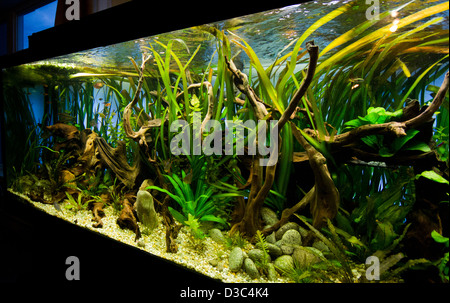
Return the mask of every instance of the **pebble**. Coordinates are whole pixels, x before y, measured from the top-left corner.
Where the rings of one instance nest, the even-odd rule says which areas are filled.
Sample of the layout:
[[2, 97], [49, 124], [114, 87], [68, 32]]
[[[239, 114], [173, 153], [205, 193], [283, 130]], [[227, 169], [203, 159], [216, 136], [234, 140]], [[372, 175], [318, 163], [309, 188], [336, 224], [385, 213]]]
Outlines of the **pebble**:
[[209, 264], [214, 267], [218, 266], [219, 262], [217, 259], [213, 259], [209, 261]]
[[319, 250], [324, 252], [328, 252], [330, 251], [327, 245], [322, 241], [317, 241], [313, 243], [312, 247], [313, 247]]
[[261, 217], [264, 223], [267, 225], [271, 226], [278, 222], [279, 220], [275, 212], [269, 208], [267, 207], [262, 207], [261, 210]]
[[[311, 252], [310, 248], [301, 247], [297, 247], [294, 251], [292, 256], [293, 260], [295, 260], [296, 263], [299, 268], [304, 268], [312, 265], [316, 263], [320, 262], [320, 258], [317, 256], [312, 252]], [[320, 251], [317, 252], [320, 253]]]
[[230, 271], [235, 272], [239, 271], [241, 268], [243, 264], [244, 260], [244, 255], [242, 250], [240, 247], [236, 247], [230, 252], [229, 259], [229, 267]]
[[278, 276], [277, 272], [273, 263], [269, 263], [267, 267], [267, 276], [270, 281], [276, 281]]
[[284, 255], [279, 257], [274, 261], [274, 263], [275, 269], [282, 275], [294, 269], [294, 262], [292, 256], [288, 255]]
[[266, 237], [266, 242], [273, 244], [275, 244], [276, 240], [275, 232], [272, 232], [271, 234]]
[[263, 250], [259, 249], [253, 249], [248, 252], [248, 256], [252, 261], [256, 262], [263, 263], [264, 259], [266, 262], [264, 263], [268, 263], [272, 261], [271, 260], [270, 255], [264, 254]]
[[253, 279], [258, 279], [260, 276], [259, 272], [255, 264], [250, 258], [246, 258], [244, 261], [244, 268], [247, 274]]
[[292, 229], [291, 230], [287, 230], [284, 234], [281, 239], [281, 245], [292, 246], [300, 245], [302, 244], [301, 237], [300, 233], [296, 230]]
[[281, 239], [285, 233], [289, 230], [299, 230], [299, 226], [297, 223], [293, 222], [289, 222], [279, 228], [276, 232], [275, 236], [277, 241]]
[[219, 229], [215, 228], [214, 228], [210, 230], [209, 229], [209, 234], [212, 240], [213, 240], [217, 243], [222, 244], [220, 243], [225, 243], [225, 238], [223, 234]]
[[[269, 243], [266, 243], [268, 252], [269, 252], [269, 255], [274, 258], [278, 257], [282, 255], [282, 253], [281, 249], [277, 245]], [[260, 248], [260, 246], [258, 242], [256, 245], [257, 248]]]

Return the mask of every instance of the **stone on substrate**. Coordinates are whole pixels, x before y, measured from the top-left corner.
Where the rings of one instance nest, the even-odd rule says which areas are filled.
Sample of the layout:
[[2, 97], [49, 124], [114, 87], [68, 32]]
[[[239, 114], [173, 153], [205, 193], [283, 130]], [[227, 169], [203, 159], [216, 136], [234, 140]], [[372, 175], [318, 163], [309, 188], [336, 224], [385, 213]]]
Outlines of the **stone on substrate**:
[[290, 245], [281, 245], [280, 248], [282, 252], [283, 255], [292, 255], [295, 247]]
[[[276, 258], [282, 255], [282, 253], [281, 249], [277, 245], [269, 243], [266, 243], [268, 252], [271, 257]], [[258, 248], [261, 248], [259, 243], [258, 242], [255, 246]]]
[[262, 207], [261, 210], [261, 217], [264, 223], [267, 225], [271, 226], [277, 223], [279, 220], [275, 212], [269, 208], [267, 207]]
[[278, 276], [277, 272], [273, 263], [269, 263], [267, 266], [267, 276], [270, 281], [276, 281]]
[[139, 189], [140, 190], [146, 190], [147, 187], [151, 186], [155, 185], [154, 184], [153, 180], [149, 179], [145, 179], [142, 183]]
[[294, 230], [299, 231], [299, 226], [297, 223], [293, 222], [289, 222], [279, 228], [276, 232], [275, 236], [277, 241], [281, 239], [285, 233], [289, 230]]
[[276, 270], [282, 275], [288, 273], [294, 269], [294, 262], [292, 256], [288, 255], [282, 255], [275, 260], [273, 264], [274, 264]]
[[259, 271], [258, 270], [255, 264], [250, 258], [246, 258], [244, 261], [244, 268], [246, 272], [252, 279], [256, 279], [260, 277]]
[[144, 190], [139, 190], [137, 194], [136, 205], [136, 211], [139, 221], [146, 227], [152, 231], [158, 224], [158, 220], [154, 206], [153, 198], [149, 192]]
[[257, 262], [264, 263], [264, 261], [266, 261], [265, 263], [270, 263], [271, 261], [270, 255], [269, 254], [265, 255], [263, 250], [259, 249], [253, 249], [248, 252], [248, 256], [252, 261]]
[[266, 242], [273, 244], [275, 244], [276, 241], [275, 232], [272, 232], [271, 234], [266, 237]]
[[242, 266], [244, 261], [244, 257], [242, 249], [240, 247], [236, 247], [230, 252], [229, 259], [229, 267], [230, 271], [235, 272], [239, 271], [240, 270]]
[[312, 265], [317, 263], [321, 261], [319, 257], [315, 255], [312, 251], [314, 249], [316, 254], [321, 252], [316, 249], [312, 248], [300, 247], [298, 247], [294, 249], [292, 256], [292, 257], [296, 264], [299, 268], [304, 268]]
[[301, 236], [299, 232], [297, 230], [291, 229], [292, 230], [287, 230], [284, 234], [281, 240], [281, 245], [294, 246], [303, 244], [302, 243]]
[[225, 243], [225, 238], [221, 231], [219, 229], [215, 228], [209, 230], [209, 234], [212, 240], [216, 242], [217, 243], [221, 244]]
[[326, 244], [322, 241], [317, 241], [313, 243], [312, 247], [313, 247], [323, 252], [330, 252], [330, 250]]
[[302, 237], [302, 238], [306, 238], [308, 236], [309, 232], [308, 230], [300, 226], [299, 227], [299, 231]]
[[213, 259], [209, 261], [209, 264], [214, 267], [217, 267], [219, 263], [219, 261], [216, 257], [216, 259]]

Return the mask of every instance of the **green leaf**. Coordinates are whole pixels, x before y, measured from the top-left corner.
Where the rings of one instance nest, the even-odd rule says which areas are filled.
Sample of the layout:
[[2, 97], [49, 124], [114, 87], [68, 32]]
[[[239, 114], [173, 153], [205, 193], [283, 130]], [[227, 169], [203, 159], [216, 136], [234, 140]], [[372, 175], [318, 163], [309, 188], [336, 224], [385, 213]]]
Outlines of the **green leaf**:
[[431, 170], [429, 171], [425, 171], [420, 174], [416, 175], [416, 179], [418, 179], [420, 177], [424, 177], [431, 180], [436, 182], [445, 184], [449, 184], [449, 181], [439, 175], [435, 172]]
[[383, 157], [391, 157], [396, 153], [391, 152], [388, 147], [381, 147], [379, 151], [379, 155]]
[[417, 130], [411, 129], [406, 132], [406, 136], [404, 136], [396, 138], [392, 144], [392, 146], [394, 153], [400, 150], [403, 146], [405, 144], [410, 140], [417, 134], [420, 132]]
[[200, 218], [200, 221], [210, 221], [220, 223], [226, 225], [227, 225], [226, 221], [213, 215], [205, 215]]
[[431, 150], [429, 146], [425, 143], [424, 142], [420, 142], [418, 143], [413, 145], [405, 148], [402, 150], [413, 150], [425, 152], [430, 152]]
[[176, 220], [183, 224], [186, 222], [187, 218], [179, 212], [171, 207], [168, 207], [169, 211]]
[[449, 238], [447, 237], [445, 237], [440, 234], [435, 230], [433, 230], [431, 234], [432, 237], [436, 242], [441, 243], [445, 243], [448, 248], [449, 245]]

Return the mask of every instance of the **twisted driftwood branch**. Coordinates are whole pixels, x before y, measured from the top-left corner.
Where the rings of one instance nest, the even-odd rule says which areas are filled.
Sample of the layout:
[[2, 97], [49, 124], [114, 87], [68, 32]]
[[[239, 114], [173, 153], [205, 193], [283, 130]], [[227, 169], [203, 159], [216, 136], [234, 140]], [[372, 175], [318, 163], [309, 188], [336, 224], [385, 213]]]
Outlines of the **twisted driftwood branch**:
[[143, 144], [148, 150], [145, 134], [149, 129], [161, 126], [162, 122], [161, 119], [156, 119], [148, 121], [145, 125], [141, 126], [139, 130], [136, 132], [132, 129], [131, 124], [131, 120], [132, 110], [135, 106], [139, 98], [140, 92], [141, 92], [144, 80], [144, 71], [146, 63], [150, 60], [151, 56], [147, 56], [143, 54], [143, 57], [141, 66], [139, 69], [139, 79], [137, 88], [134, 96], [131, 102], [125, 107], [123, 117], [123, 122], [125, 134], [130, 138], [137, 142], [142, 146]]
[[[377, 135], [394, 134], [398, 137], [405, 136], [408, 129], [415, 128], [427, 122], [429, 122], [433, 115], [442, 104], [445, 98], [445, 96], [449, 88], [449, 72], [447, 72], [439, 90], [435, 96], [432, 102], [424, 112], [403, 122], [395, 122], [397, 121], [379, 124], [373, 124], [363, 125], [343, 134], [337, 135], [332, 138], [328, 136], [325, 136], [324, 140], [332, 145], [332, 147], [338, 147], [348, 145], [363, 137], [371, 135]], [[308, 129], [307, 133], [317, 138], [317, 132]]]
[[[252, 184], [249, 197], [249, 201], [246, 207], [244, 215], [241, 221], [231, 228], [233, 232], [238, 230], [250, 237], [253, 236], [260, 227], [260, 210], [274, 182], [276, 169], [276, 161], [275, 157], [278, 157], [278, 153], [271, 153], [268, 163], [275, 163], [266, 167], [264, 184], [261, 186], [259, 185], [262, 169], [257, 160], [253, 160], [252, 175]], [[283, 113], [276, 125], [278, 128], [278, 138], [282, 128], [289, 120], [296, 109], [298, 104], [303, 96], [306, 92], [313, 79], [318, 59], [318, 47], [313, 41], [305, 43], [310, 57], [310, 60], [306, 76], [298, 91], [293, 96], [290, 103], [287, 108]], [[234, 83], [240, 91], [246, 94], [258, 119], [263, 120], [268, 114], [267, 110], [262, 101], [258, 98], [253, 90], [249, 85], [246, 75], [239, 71], [234, 65], [232, 61], [225, 58], [228, 66], [234, 77]], [[278, 149], [281, 144], [277, 144]]]

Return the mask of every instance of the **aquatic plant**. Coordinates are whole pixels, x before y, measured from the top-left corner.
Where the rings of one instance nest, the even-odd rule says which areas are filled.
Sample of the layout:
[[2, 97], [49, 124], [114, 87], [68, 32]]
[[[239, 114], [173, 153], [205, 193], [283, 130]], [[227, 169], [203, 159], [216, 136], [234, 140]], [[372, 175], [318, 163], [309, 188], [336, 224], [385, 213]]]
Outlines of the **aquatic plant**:
[[330, 250], [333, 254], [338, 262], [332, 264], [337, 266], [343, 277], [345, 282], [349, 283], [353, 283], [353, 274], [351, 270], [349, 259], [346, 255], [345, 250], [340, 239], [335, 230], [333, 225], [330, 220], [326, 221], [333, 237], [333, 242], [326, 237], [318, 230], [314, 226], [307, 222], [307, 220], [301, 216], [295, 214], [318, 238], [325, 243], [325, 244]]
[[255, 246], [259, 248], [262, 252], [263, 253], [262, 258], [258, 259], [260, 260], [255, 260], [255, 264], [265, 273], [267, 273], [267, 269], [269, 262], [270, 258], [269, 253], [267, 242], [265, 236], [258, 230], [254, 238], [255, 242]]
[[[177, 233], [174, 218], [189, 228], [194, 244], [204, 237], [199, 226], [207, 220], [231, 228], [228, 246], [245, 246], [246, 239], [255, 239], [264, 248], [264, 237], [288, 221], [297, 212], [309, 206], [311, 218], [306, 225], [330, 247], [333, 260], [305, 269], [296, 268], [291, 277], [297, 281], [327, 279], [314, 274], [316, 266], [342, 275], [347, 282], [352, 279], [350, 258], [362, 261], [369, 253], [382, 252], [386, 275], [395, 274], [424, 262], [411, 260], [404, 262], [400, 243], [413, 229], [441, 227], [439, 215], [417, 219], [410, 214], [427, 213], [428, 201], [441, 205], [440, 190], [416, 191], [425, 181], [444, 185], [448, 183], [448, 77], [443, 77], [448, 68], [448, 31], [437, 27], [444, 19], [436, 15], [448, 10], [448, 2], [428, 6], [422, 10], [395, 20], [388, 10], [380, 14], [378, 19], [365, 19], [327, 45], [308, 40], [320, 35], [322, 27], [357, 10], [356, 3], [347, 3], [319, 18], [305, 31], [283, 48], [269, 66], [264, 66], [256, 48], [237, 31], [222, 31], [212, 26], [196, 27], [215, 39], [215, 49], [207, 66], [201, 71], [193, 65], [203, 46], [190, 47], [181, 39], [152, 39], [149, 46], [141, 46], [142, 59], [130, 58], [130, 70], [99, 73], [69, 70], [58, 76], [54, 68], [32, 67], [29, 75], [20, 70], [16, 75], [36, 78], [32, 82], [42, 85], [44, 105], [43, 126], [60, 121], [74, 126], [80, 131], [90, 127], [98, 138], [91, 137], [92, 153], [85, 157], [94, 161], [99, 154], [103, 167], [91, 176], [98, 166], [83, 167], [88, 174], [77, 179], [78, 201], [69, 198], [70, 209], [77, 209], [89, 195], [101, 203], [100, 194], [109, 192], [116, 215], [127, 209], [129, 218], [133, 218], [131, 202], [122, 203], [125, 191], [136, 192], [135, 179], [151, 177], [156, 185], [149, 187], [166, 195], [159, 206], [167, 226], [168, 251]], [[258, 164], [263, 156], [229, 155], [223, 157], [196, 155], [175, 155], [170, 152], [170, 142], [174, 135], [169, 126], [180, 118], [192, 126], [194, 113], [203, 116], [202, 124], [214, 118], [224, 130], [228, 121], [250, 120], [277, 121], [278, 133], [257, 140], [279, 138], [278, 154], [268, 159], [277, 164], [265, 167]], [[19, 89], [10, 83], [5, 89], [8, 138], [12, 137], [11, 128], [26, 140], [9, 140], [8, 154], [18, 157], [7, 167], [18, 177], [42, 167], [41, 173], [32, 176], [51, 180], [56, 192], [68, 187], [59, 179], [59, 171], [80, 159], [64, 159], [64, 152], [55, 148], [56, 139], [39, 138], [35, 122], [42, 117], [33, 117], [27, 90]], [[280, 221], [264, 231], [259, 212], [264, 204], [278, 212]], [[238, 61], [245, 55], [249, 60], [244, 72]], [[444, 259], [434, 262], [445, 276]], [[441, 88], [430, 84], [438, 78], [444, 78]], [[411, 2], [394, 9], [399, 15]], [[15, 101], [22, 108], [14, 110]], [[136, 223], [131, 229], [139, 233]]]
[[441, 235], [437, 232], [433, 231], [431, 235], [434, 240], [438, 243], [442, 243], [445, 247], [446, 252], [445, 250], [443, 257], [441, 259], [436, 261], [435, 265], [438, 267], [440, 276], [442, 281], [448, 283], [449, 281], [449, 250], [448, 252], [449, 246], [449, 238]]
[[229, 235], [225, 236], [225, 244], [227, 248], [231, 250], [232, 248], [237, 247], [243, 248], [249, 243], [244, 236], [239, 233], [240, 232], [236, 232], [231, 235]]
[[90, 202], [94, 201], [94, 199], [89, 200], [85, 198], [84, 194], [83, 193], [79, 193], [76, 201], [74, 197], [70, 193], [66, 192], [67, 200], [67, 204], [64, 205], [64, 208], [71, 210], [76, 212], [82, 210], [86, 210], [88, 207]]
[[174, 194], [167, 190], [156, 186], [150, 186], [146, 188], [147, 190], [151, 189], [155, 189], [164, 193], [165, 193], [178, 203], [182, 213], [171, 207], [169, 207], [170, 213], [180, 222], [184, 224], [188, 221], [189, 214], [200, 221], [211, 221], [226, 225], [227, 223], [222, 219], [214, 215], [215, 209], [213, 201], [213, 190], [206, 185], [202, 179], [198, 180], [195, 191], [192, 190], [191, 185], [182, 181], [186, 178], [186, 174], [182, 170], [182, 180], [175, 174], [171, 176], [165, 175], [172, 185], [176, 194]]

